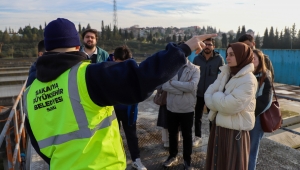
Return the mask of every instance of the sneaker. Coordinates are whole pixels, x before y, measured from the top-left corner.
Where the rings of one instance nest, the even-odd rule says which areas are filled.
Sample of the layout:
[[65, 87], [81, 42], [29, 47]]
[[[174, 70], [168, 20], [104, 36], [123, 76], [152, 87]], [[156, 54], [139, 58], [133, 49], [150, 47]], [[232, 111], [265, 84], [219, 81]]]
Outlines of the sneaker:
[[201, 141], [202, 141], [201, 137], [199, 137], [195, 136], [193, 140], [193, 147], [197, 147], [200, 146]]
[[147, 169], [142, 163], [140, 159], [141, 158], [137, 158], [132, 164], [132, 167], [138, 170], [147, 170]]
[[169, 141], [165, 141], [164, 143], [164, 147], [167, 148], [169, 147]]
[[170, 167], [178, 162], [178, 161], [177, 157], [168, 157], [168, 158], [163, 164], [164, 167]]
[[195, 169], [191, 166], [190, 165], [189, 163], [188, 165], [186, 161], [184, 161], [184, 170], [193, 170]]

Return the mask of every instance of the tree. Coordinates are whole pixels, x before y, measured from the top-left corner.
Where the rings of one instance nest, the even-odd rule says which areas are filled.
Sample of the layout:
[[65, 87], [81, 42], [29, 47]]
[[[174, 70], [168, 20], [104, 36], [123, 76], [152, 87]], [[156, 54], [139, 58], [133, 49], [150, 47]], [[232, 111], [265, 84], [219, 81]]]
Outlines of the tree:
[[9, 56], [10, 54], [13, 59], [14, 50], [14, 46], [12, 46], [12, 47], [8, 49], [7, 53]]
[[299, 29], [297, 36], [296, 42], [294, 46], [296, 49], [300, 49], [300, 31]]
[[186, 34], [184, 37], [184, 41], [187, 41], [188, 40]]
[[278, 49], [279, 47], [279, 43], [278, 45], [279, 41], [279, 33], [277, 29], [278, 28], [276, 28], [274, 40], [274, 48]]
[[83, 32], [87, 29], [85, 27], [82, 27], [82, 32]]
[[180, 34], [178, 37], [178, 40], [179, 42], [182, 41], [182, 38]]
[[2, 41], [5, 43], [9, 43], [10, 41], [10, 37], [7, 31], [8, 30], [5, 30], [2, 36]]
[[238, 30], [236, 36], [235, 42], [236, 40], [236, 43], [241, 35], [240, 28], [240, 27], [239, 25]]
[[28, 42], [29, 40], [28, 36], [25, 34], [24, 36], [23, 34], [22, 41], [23, 42]]
[[23, 34], [23, 29], [20, 27], [18, 31], [19, 34]]
[[260, 48], [261, 46], [261, 40], [259, 39], [261, 39], [258, 33], [255, 39], [255, 44], [256, 48]]
[[222, 48], [222, 43], [220, 39], [219, 38], [215, 38], [215, 48]]
[[173, 33], [172, 41], [175, 42], [177, 41], [176, 35], [174, 34]]
[[266, 28], [263, 39], [263, 43], [262, 48], [269, 48], [269, 44], [268, 40], [269, 40], [268, 32], [268, 28]]
[[119, 39], [118, 30], [117, 26], [115, 25], [114, 24], [113, 33], [113, 38], [115, 39]]
[[130, 39], [134, 39], [134, 36], [133, 31], [130, 31], [129, 37]]
[[125, 32], [124, 37], [125, 41], [127, 39], [129, 39], [128, 31], [126, 29]]
[[122, 38], [123, 37], [122, 30], [123, 29], [119, 28], [119, 34]]
[[11, 40], [12, 38], [12, 40], [14, 43], [19, 42], [19, 38], [20, 40], [19, 36], [18, 36], [15, 34], [13, 34]]
[[246, 30], [244, 25], [243, 24], [240, 36], [242, 36], [242, 35], [246, 34]]
[[280, 34], [278, 42], [280, 42], [278, 44], [280, 48], [281, 49], [282, 49], [283, 41], [284, 37], [283, 39], [283, 31], [281, 31]]
[[289, 28], [285, 28], [283, 38], [283, 47], [284, 49], [288, 49], [291, 48], [291, 44], [292, 46], [291, 42], [291, 38], [290, 29]]
[[231, 43], [235, 42], [234, 41], [234, 39], [232, 34], [229, 34], [228, 42]]
[[172, 39], [169, 35], [166, 39], [167, 44], [168, 43], [172, 41]]
[[[107, 26], [106, 27], [105, 34], [106, 32], [105, 36], [106, 34], [106, 40], [110, 40], [111, 38], [112, 33], [109, 25]], [[128, 37], [125, 39], [129, 39], [129, 37]]]
[[268, 47], [274, 49], [275, 47], [274, 48], [275, 40], [275, 36], [274, 31], [272, 25], [270, 29], [268, 44]]
[[227, 46], [227, 42], [228, 42], [227, 38], [227, 34], [223, 33], [222, 36], [222, 48], [226, 48]]
[[152, 32], [151, 30], [150, 33], [148, 35], [146, 40], [148, 41], [146, 42], [152, 42], [153, 37]]
[[295, 22], [290, 30], [291, 40], [291, 49], [293, 49], [293, 44], [295, 44], [297, 31], [296, 29]]
[[103, 20], [102, 19], [101, 26], [101, 36], [102, 40], [105, 40], [105, 29]]
[[78, 25], [78, 31], [81, 35], [82, 31], [82, 28], [80, 22]]
[[140, 35], [140, 30], [139, 30], [137, 38], [137, 39], [139, 42], [141, 38]]
[[91, 29], [91, 27], [89, 23], [88, 24], [86, 28], [87, 29]]
[[153, 43], [151, 44], [156, 44], [157, 41], [156, 38], [153, 38], [151, 42]]
[[168, 37], [169, 35], [170, 34], [172, 33], [172, 29], [168, 27], [165, 32], [165, 33]]

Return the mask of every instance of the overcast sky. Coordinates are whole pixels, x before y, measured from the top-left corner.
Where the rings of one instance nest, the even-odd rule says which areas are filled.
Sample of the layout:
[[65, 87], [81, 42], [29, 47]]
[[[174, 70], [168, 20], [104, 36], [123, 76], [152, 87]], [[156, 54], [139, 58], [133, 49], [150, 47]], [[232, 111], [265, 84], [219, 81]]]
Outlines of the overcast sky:
[[[285, 26], [290, 27], [295, 23], [298, 31], [300, 28], [300, 9], [297, 0], [283, 0], [285, 1], [271, 0], [214, 0], [207, 1], [201, 0], [117, 0], [117, 5], [118, 27], [125, 28], [134, 25], [138, 25], [141, 27], [153, 27], [160, 26], [164, 27], [211, 26], [226, 32], [233, 30], [236, 32], [239, 26], [246, 25], [246, 30], [251, 29], [262, 36], [266, 28], [272, 26], [280, 32]], [[113, 0], [86, 0], [82, 1], [78, 0], [14, 0], [0, 0], [0, 30], [4, 31], [5, 29], [10, 27], [16, 31], [21, 27], [28, 25], [39, 27], [40, 23], [44, 28], [44, 22], [48, 23], [53, 20], [59, 17], [68, 19], [73, 22], [77, 28], [79, 23], [85, 27], [89, 22], [91, 27], [100, 30], [102, 19], [105, 25], [109, 24], [113, 24]]]

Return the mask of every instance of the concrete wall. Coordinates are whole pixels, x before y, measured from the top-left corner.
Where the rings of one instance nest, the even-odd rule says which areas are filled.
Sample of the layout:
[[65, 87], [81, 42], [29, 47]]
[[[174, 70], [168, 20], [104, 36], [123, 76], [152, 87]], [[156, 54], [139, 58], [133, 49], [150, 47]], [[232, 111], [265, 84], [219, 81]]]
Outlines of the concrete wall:
[[[300, 50], [280, 50], [262, 49], [263, 53], [269, 56], [270, 60], [271, 60], [274, 68], [275, 76], [275, 82], [292, 85], [300, 86]], [[225, 49], [214, 49], [219, 52], [224, 59], [224, 60], [226, 64], [225, 53], [226, 53]], [[190, 57], [189, 55], [189, 60], [192, 62], [195, 56], [194, 51]]]

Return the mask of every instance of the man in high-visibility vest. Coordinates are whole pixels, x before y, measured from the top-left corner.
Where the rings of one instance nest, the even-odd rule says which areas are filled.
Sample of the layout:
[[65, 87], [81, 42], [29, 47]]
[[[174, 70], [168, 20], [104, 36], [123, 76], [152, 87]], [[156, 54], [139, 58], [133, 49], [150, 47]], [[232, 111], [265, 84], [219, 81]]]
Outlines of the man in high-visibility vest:
[[37, 152], [46, 162], [50, 164], [50, 169], [58, 170], [97, 169], [108, 169], [117, 170], [126, 168], [126, 159], [121, 139], [117, 120], [112, 111], [112, 105], [120, 104], [124, 104], [128, 105], [140, 102], [149, 97], [157, 86], [171, 79], [186, 62], [185, 56], [189, 56], [192, 50], [201, 49], [203, 45], [201, 41], [209, 37], [217, 36], [216, 34], [195, 36], [182, 45], [178, 46], [172, 43], [167, 44], [166, 50], [156, 53], [138, 65], [134, 60], [130, 60], [118, 63], [114, 62], [104, 62], [91, 65], [90, 61], [85, 61], [86, 55], [79, 51], [80, 43], [77, 31], [74, 24], [67, 19], [59, 18], [47, 24], [44, 33], [44, 39], [46, 51], [43, 56], [39, 57], [36, 64], [36, 78], [26, 90], [24, 94], [24, 109], [27, 115], [26, 120], [26, 127], [33, 146]]

